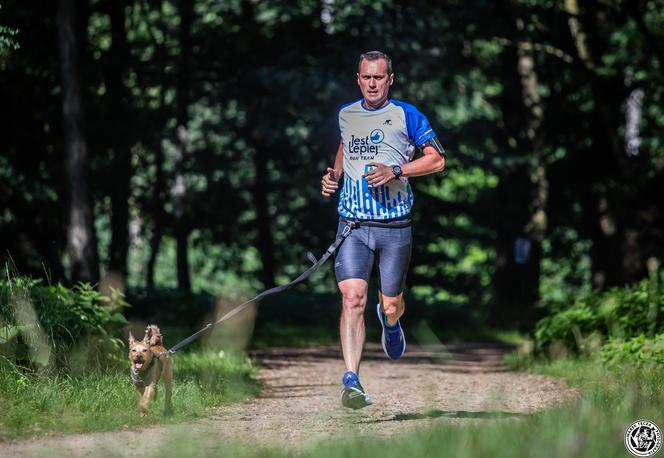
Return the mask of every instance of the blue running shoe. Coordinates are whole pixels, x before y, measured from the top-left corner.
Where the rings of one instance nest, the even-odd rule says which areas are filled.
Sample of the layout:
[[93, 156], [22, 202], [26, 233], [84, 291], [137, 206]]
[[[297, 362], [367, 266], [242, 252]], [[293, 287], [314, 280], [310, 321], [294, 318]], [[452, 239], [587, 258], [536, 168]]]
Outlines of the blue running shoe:
[[365, 392], [359, 381], [358, 375], [351, 371], [347, 371], [342, 378], [343, 389], [342, 387], [342, 406], [354, 409], [359, 409], [367, 406], [373, 404], [373, 402]]
[[393, 326], [387, 326], [387, 318], [383, 312], [381, 305], [378, 302], [377, 307], [377, 314], [382, 327], [382, 334], [381, 341], [384, 352], [390, 359], [395, 360], [399, 359], [405, 351], [406, 345], [405, 337], [399, 321]]

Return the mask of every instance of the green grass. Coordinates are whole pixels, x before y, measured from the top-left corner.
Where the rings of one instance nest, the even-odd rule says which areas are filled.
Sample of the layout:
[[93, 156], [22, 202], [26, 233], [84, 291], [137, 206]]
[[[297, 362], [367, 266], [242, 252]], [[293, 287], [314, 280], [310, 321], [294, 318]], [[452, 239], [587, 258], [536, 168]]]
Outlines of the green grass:
[[163, 385], [159, 383], [158, 396], [152, 406], [150, 417], [146, 420], [138, 416], [136, 396], [130, 380], [128, 370], [94, 371], [82, 377], [23, 373], [7, 362], [0, 366], [0, 436], [5, 438], [36, 435], [48, 432], [83, 432], [119, 429], [136, 425], [182, 422], [205, 416], [208, 408], [256, 395], [260, 388], [253, 378], [255, 368], [246, 356], [202, 351], [193, 353], [179, 353], [173, 356], [175, 377], [173, 400], [174, 413], [170, 416], [163, 415]]

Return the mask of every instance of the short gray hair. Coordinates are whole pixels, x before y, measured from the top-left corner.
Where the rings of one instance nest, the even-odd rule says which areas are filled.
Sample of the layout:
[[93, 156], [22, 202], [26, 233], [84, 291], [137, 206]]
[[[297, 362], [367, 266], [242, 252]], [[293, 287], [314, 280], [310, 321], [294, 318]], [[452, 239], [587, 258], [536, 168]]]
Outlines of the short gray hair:
[[392, 61], [388, 55], [380, 51], [370, 51], [360, 55], [358, 66], [358, 71], [359, 73], [359, 68], [363, 60], [374, 61], [381, 59], [385, 59], [387, 66], [387, 71], [388, 75], [392, 74]]

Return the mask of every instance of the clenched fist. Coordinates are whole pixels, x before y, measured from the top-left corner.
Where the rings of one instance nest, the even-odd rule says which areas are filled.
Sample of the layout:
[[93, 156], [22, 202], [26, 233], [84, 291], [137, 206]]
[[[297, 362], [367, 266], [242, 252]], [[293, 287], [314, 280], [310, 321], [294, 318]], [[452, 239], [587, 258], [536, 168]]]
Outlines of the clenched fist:
[[329, 197], [336, 192], [338, 188], [338, 184], [340, 177], [334, 169], [327, 167], [327, 172], [322, 178], [321, 182], [322, 190], [322, 196]]

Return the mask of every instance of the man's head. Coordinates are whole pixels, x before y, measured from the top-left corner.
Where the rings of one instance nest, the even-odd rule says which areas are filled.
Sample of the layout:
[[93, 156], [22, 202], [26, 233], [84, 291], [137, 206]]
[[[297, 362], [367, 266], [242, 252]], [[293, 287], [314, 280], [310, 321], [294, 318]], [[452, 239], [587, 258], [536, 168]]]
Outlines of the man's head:
[[390, 86], [393, 84], [394, 78], [392, 71], [391, 59], [385, 54], [379, 51], [371, 51], [361, 55], [359, 60], [358, 71], [358, 83], [366, 105], [370, 108], [375, 109], [380, 107], [387, 102]]

